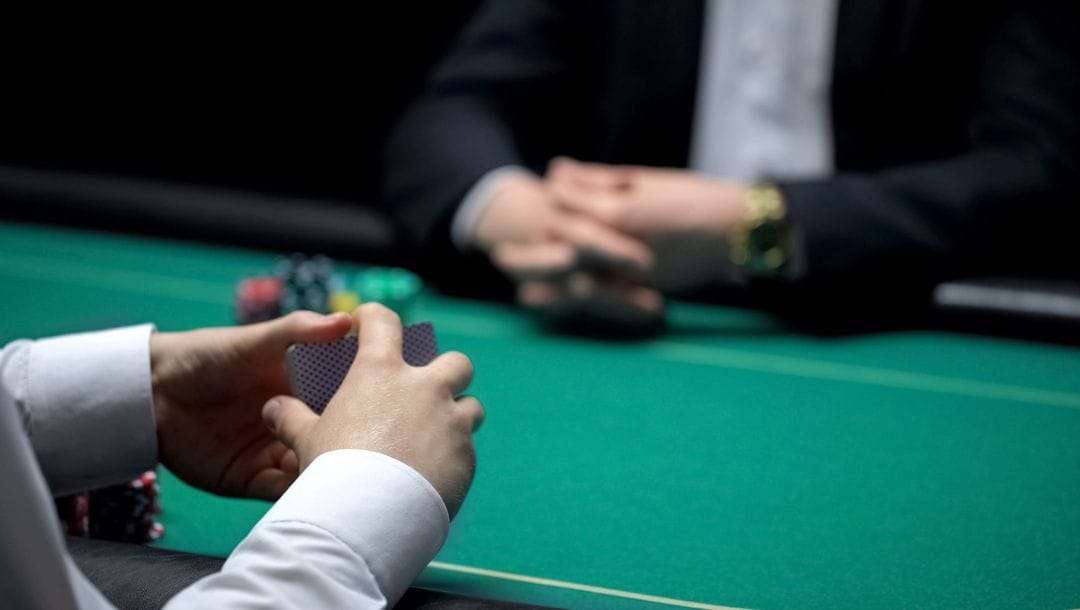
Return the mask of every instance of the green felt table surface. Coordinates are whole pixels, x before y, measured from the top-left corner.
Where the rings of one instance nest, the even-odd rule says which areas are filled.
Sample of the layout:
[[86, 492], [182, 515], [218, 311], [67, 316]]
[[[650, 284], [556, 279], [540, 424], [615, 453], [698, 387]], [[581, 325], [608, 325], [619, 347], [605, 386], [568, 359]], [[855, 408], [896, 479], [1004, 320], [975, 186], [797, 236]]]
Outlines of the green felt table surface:
[[[417, 582], [419, 586], [471, 595], [577, 608], [749, 607], [753, 608], [1000, 607], [1063, 608], [1080, 606], [1080, 349], [937, 332], [895, 332], [828, 339], [794, 334], [760, 312], [673, 304], [669, 333], [646, 341], [613, 342], [553, 335], [512, 307], [423, 295], [410, 318], [434, 322], [441, 348], [465, 351], [477, 370], [473, 391], [486, 405], [487, 418], [476, 438], [480, 464], [474, 486], [443, 551]], [[241, 277], [268, 272], [277, 254], [0, 223], [0, 339], [7, 340], [151, 321], [164, 331], [231, 324], [234, 286]], [[166, 548], [226, 555], [269, 505], [213, 496], [191, 489], [165, 472], [162, 481]]]

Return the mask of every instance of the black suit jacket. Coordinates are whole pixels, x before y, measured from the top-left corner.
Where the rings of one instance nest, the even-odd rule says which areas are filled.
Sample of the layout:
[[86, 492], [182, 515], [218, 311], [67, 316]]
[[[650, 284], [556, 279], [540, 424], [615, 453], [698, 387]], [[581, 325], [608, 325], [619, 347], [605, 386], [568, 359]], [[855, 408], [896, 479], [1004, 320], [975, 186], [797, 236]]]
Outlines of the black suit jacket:
[[[915, 272], [926, 278], [1045, 263], [1049, 245], [1064, 243], [1054, 233], [1075, 222], [1080, 65], [1076, 40], [1080, 35], [1075, 1], [1004, 0], [931, 2], [923, 0], [840, 0], [838, 13], [831, 100], [836, 174], [827, 179], [781, 183], [792, 214], [805, 234], [809, 280]], [[492, 0], [478, 13], [431, 78], [426, 93], [408, 109], [387, 142], [384, 198], [423, 251], [436, 260], [449, 262], [449, 222], [464, 193], [487, 171], [506, 164], [524, 165], [541, 172], [552, 155], [563, 154], [610, 163], [686, 166], [695, 101], [704, 5], [701, 0], [633, 1]]]

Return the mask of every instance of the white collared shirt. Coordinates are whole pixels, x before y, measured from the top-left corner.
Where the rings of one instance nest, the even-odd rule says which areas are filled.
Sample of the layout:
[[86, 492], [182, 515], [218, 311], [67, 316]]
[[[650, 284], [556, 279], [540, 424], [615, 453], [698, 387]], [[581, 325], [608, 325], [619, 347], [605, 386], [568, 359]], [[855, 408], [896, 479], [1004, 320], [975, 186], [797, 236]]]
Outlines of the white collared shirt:
[[689, 164], [692, 169], [719, 178], [748, 182], [766, 179], [806, 179], [826, 176], [834, 170], [829, 99], [837, 0], [710, 0], [706, 5], [697, 102], [692, 133]]

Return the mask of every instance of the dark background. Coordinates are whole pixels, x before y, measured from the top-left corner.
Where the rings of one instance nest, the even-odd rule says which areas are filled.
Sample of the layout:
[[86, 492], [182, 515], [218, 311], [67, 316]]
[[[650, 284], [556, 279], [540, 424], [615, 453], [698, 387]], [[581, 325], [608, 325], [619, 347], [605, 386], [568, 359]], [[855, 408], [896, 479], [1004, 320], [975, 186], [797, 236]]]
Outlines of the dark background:
[[380, 173], [380, 149], [386, 132], [480, 0], [451, 0], [436, 2], [363, 3], [336, 10], [198, 10], [185, 7], [172, 11], [86, 10], [10, 15], [4, 28], [0, 147], [0, 204], [6, 217], [38, 219], [270, 247], [305, 248], [319, 234], [353, 222], [368, 226], [338, 236], [324, 234], [325, 249], [339, 256], [380, 259], [382, 247], [395, 244], [387, 218], [370, 214]]

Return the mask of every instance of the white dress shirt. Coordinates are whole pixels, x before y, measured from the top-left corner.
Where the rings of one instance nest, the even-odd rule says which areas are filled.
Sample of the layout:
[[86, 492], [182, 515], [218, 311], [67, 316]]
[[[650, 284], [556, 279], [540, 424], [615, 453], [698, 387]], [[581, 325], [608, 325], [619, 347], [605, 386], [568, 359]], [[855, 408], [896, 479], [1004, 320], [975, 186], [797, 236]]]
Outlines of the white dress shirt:
[[[697, 99], [689, 155], [691, 169], [708, 175], [747, 183], [763, 179], [801, 179], [827, 176], [833, 172], [833, 157], [829, 97], [838, 0], [706, 0]], [[455, 246], [464, 251], [473, 247], [476, 224], [502, 182], [513, 174], [530, 173], [524, 167], [508, 166], [493, 170], [480, 179], [465, 196], [452, 221], [451, 234]]]
[[765, 179], [806, 179], [826, 176], [834, 170], [829, 99], [837, 0], [711, 0], [706, 4], [697, 101], [690, 148], [690, 168], [712, 176], [745, 182]]
[[[149, 337], [153, 327], [148, 325], [37, 341], [16, 341], [0, 351], [0, 473], [0, 594], [5, 608], [111, 608], [109, 602], [86, 580], [68, 555], [51, 497], [129, 479], [155, 464], [157, 451], [149, 366]], [[382, 608], [392, 606], [440, 548], [448, 532], [449, 518], [440, 496], [424, 478], [407, 465], [381, 454], [356, 450], [340, 450], [318, 457], [235, 549], [220, 572], [199, 581], [170, 601], [168, 609], [236, 607], [312, 608], [321, 607]]]

